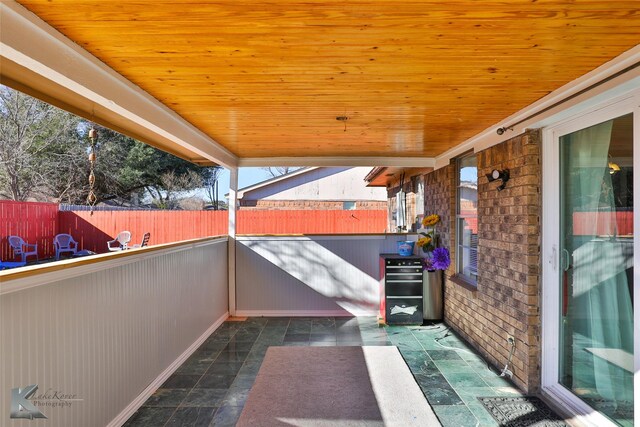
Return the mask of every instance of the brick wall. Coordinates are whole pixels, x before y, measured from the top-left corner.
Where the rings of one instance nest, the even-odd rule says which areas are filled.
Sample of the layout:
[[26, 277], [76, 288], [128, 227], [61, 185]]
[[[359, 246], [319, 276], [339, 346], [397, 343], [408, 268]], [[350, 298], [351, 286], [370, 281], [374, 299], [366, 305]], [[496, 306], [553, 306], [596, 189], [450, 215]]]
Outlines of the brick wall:
[[[508, 358], [510, 347], [506, 340], [508, 334], [516, 338], [516, 348], [512, 361], [513, 381], [524, 390], [534, 393], [540, 386], [540, 313], [539, 309], [540, 253], [540, 179], [541, 175], [540, 156], [540, 133], [533, 130], [478, 153], [478, 279], [477, 288], [466, 286], [455, 278], [455, 247], [456, 171], [453, 163], [425, 176], [425, 214], [438, 213], [443, 218], [440, 230], [443, 244], [451, 250], [452, 265], [445, 275], [445, 321], [480, 351], [487, 361], [501, 369]], [[489, 183], [485, 175], [493, 169], [510, 169], [511, 178], [502, 192], [496, 190], [498, 183]]]
[[[343, 210], [343, 201], [302, 200], [240, 200], [240, 209], [245, 210]], [[356, 201], [356, 210], [387, 210], [387, 203], [384, 201]]]

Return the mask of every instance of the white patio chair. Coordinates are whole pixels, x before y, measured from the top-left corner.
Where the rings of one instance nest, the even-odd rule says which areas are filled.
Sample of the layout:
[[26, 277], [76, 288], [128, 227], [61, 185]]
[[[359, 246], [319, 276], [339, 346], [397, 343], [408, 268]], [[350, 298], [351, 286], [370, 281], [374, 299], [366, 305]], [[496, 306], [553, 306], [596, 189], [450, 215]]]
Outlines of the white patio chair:
[[69, 252], [73, 254], [76, 254], [78, 250], [78, 242], [75, 241], [71, 235], [67, 234], [59, 234], [54, 237], [55, 259], [58, 260], [60, 259], [60, 254], [64, 252]]
[[150, 239], [150, 233], [148, 232], [143, 235], [143, 237], [142, 242], [139, 244], [135, 244], [130, 248], [139, 248], [148, 246], [148, 243]]
[[110, 251], [119, 251], [128, 249], [128, 244], [131, 239], [131, 232], [127, 231], [122, 231], [117, 235], [116, 239], [107, 242], [109, 252]]
[[27, 257], [34, 255], [36, 256], [36, 262], [38, 259], [37, 244], [27, 244], [21, 237], [17, 236], [9, 236], [8, 241], [9, 244], [13, 250], [15, 256], [21, 256], [21, 261], [26, 264]]

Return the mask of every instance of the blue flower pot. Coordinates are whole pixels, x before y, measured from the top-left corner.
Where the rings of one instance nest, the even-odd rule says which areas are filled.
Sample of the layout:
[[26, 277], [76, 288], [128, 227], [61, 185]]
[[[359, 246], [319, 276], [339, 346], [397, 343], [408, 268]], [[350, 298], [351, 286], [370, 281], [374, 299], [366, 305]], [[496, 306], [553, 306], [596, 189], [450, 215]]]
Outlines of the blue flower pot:
[[413, 241], [398, 241], [397, 244], [397, 250], [399, 255], [404, 256], [409, 256], [413, 255], [414, 246], [415, 242]]

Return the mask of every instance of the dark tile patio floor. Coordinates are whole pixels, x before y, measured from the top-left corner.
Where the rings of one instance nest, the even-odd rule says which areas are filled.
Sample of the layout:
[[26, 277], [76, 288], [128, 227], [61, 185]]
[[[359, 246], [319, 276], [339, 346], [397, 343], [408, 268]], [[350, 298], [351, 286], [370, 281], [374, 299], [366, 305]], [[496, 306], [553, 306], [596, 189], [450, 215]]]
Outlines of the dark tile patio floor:
[[269, 346], [313, 346], [394, 345], [398, 347], [426, 398], [445, 427], [498, 426], [476, 397], [503, 396], [520, 396], [520, 392], [507, 380], [498, 376], [466, 343], [443, 324], [428, 326], [396, 326], [378, 327], [375, 317], [330, 318], [250, 318], [243, 322], [226, 322], [211, 335], [201, 346], [145, 403], [127, 422], [124, 426], [232, 426], [236, 423]]

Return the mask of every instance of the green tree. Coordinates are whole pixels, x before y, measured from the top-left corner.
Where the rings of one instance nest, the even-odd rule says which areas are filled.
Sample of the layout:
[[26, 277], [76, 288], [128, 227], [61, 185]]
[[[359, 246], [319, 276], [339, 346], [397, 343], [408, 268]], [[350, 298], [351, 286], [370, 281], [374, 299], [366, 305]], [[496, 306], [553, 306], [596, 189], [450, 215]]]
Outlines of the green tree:
[[[85, 204], [89, 189], [88, 183], [89, 167], [88, 156], [90, 145], [88, 133], [92, 123], [29, 96], [0, 85], [0, 197], [15, 200], [31, 199], [79, 204]], [[201, 187], [204, 179], [210, 176], [208, 168], [203, 168], [101, 126], [96, 126], [98, 133], [96, 148], [96, 191], [98, 202], [111, 201], [123, 205], [150, 197], [155, 206], [167, 209], [178, 209], [181, 193]]]
[[13, 200], [42, 199], [58, 199], [71, 196], [74, 190], [71, 182], [78, 173], [75, 158], [82, 149], [76, 127], [79, 122], [77, 117], [21, 93], [0, 85], [0, 197]]

